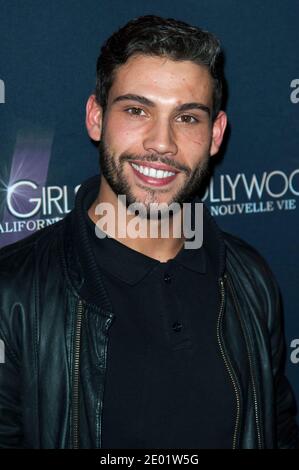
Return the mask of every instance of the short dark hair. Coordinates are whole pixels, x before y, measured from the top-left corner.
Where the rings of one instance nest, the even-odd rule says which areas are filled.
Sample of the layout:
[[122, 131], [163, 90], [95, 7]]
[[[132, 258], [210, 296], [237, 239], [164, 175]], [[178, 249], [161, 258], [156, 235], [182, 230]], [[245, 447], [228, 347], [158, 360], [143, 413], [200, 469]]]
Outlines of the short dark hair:
[[214, 81], [212, 119], [214, 120], [221, 108], [223, 80], [223, 57], [219, 40], [211, 33], [178, 20], [151, 15], [147, 15], [133, 19], [117, 31], [104, 43], [97, 61], [96, 99], [105, 111], [107, 104], [108, 94], [113, 82], [118, 67], [126, 63], [131, 56], [138, 54], [165, 57], [178, 61], [189, 60], [208, 68]]

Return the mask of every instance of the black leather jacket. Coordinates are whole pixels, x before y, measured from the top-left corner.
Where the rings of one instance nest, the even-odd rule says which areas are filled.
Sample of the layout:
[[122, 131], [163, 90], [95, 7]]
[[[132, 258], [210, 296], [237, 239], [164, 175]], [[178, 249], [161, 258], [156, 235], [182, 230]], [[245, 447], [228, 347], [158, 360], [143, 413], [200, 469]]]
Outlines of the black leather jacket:
[[[0, 365], [0, 448], [24, 447], [29, 448], [100, 448], [104, 389], [109, 328], [114, 320], [101, 279], [94, 279], [99, 301], [90, 302], [80, 296], [79, 291], [84, 279], [82, 265], [74, 249], [74, 234], [82, 229], [80, 215], [76, 207], [65, 219], [17, 243], [4, 248], [0, 253], [0, 338], [5, 344], [5, 363]], [[242, 241], [218, 229], [225, 247], [225, 263], [218, 283], [221, 305], [215, 330], [220, 351], [232, 384], [235, 396], [235, 426], [231, 448], [293, 448], [298, 446], [298, 429], [294, 418], [295, 408], [292, 393], [283, 371], [283, 338], [281, 324], [279, 294], [276, 283], [267, 265], [255, 250]], [[83, 256], [92, 271], [92, 257], [87, 251]]]

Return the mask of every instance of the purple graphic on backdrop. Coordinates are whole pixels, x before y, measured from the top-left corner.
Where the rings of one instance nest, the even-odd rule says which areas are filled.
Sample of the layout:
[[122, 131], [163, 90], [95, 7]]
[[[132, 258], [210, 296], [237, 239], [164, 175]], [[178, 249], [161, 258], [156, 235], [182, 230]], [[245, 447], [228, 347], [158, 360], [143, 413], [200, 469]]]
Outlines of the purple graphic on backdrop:
[[12, 160], [11, 169], [8, 182], [3, 182], [6, 193], [6, 206], [3, 213], [2, 226], [0, 242], [0, 246], [4, 246], [27, 236], [32, 233], [31, 225], [25, 223], [26, 219], [30, 218], [31, 224], [40, 217], [40, 204], [37, 202], [41, 200], [42, 190], [47, 180], [48, 169], [54, 132], [47, 130], [39, 129], [38, 134], [33, 130], [20, 131], [17, 137], [16, 144]]

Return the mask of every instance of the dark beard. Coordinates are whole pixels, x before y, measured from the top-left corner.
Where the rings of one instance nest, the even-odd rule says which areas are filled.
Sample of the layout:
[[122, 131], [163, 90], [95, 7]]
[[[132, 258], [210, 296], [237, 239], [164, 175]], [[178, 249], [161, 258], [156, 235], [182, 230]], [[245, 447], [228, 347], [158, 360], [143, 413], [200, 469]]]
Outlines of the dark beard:
[[[147, 162], [160, 162], [169, 165], [186, 174], [187, 178], [185, 184], [181, 187], [168, 204], [177, 203], [181, 205], [187, 202], [191, 202], [198, 193], [209, 174], [209, 155], [201, 162], [196, 169], [192, 171], [187, 167], [179, 164], [169, 157], [160, 157], [156, 155], [144, 156], [128, 154], [123, 154], [119, 157], [118, 164], [110, 153], [103, 140], [99, 142], [100, 162], [101, 171], [107, 182], [113, 191], [117, 196], [122, 195], [126, 195], [126, 206], [136, 203], [141, 203], [144, 201], [138, 201], [135, 197], [124, 175], [124, 163], [136, 160]], [[167, 192], [164, 190], [146, 189], [150, 197], [149, 199], [154, 201], [157, 193]], [[149, 206], [147, 210], [149, 217]]]

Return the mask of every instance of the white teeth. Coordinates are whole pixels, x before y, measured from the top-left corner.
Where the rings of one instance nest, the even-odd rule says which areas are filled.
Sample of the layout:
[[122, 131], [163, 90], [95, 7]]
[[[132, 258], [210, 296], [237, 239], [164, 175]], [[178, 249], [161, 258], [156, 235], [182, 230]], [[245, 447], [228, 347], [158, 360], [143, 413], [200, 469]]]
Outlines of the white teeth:
[[158, 175], [158, 171], [153, 168], [150, 168], [149, 171], [149, 176], [153, 177], [157, 177]]
[[145, 176], [149, 176], [155, 178], [162, 179], [160, 178], [165, 178], [170, 176], [174, 176], [176, 174], [173, 172], [158, 170], [151, 167], [141, 166], [140, 166], [136, 164], [132, 163], [132, 166], [139, 172], [145, 175]]

